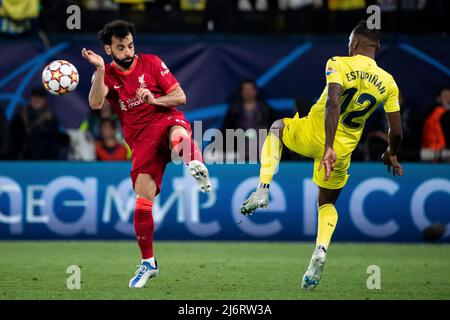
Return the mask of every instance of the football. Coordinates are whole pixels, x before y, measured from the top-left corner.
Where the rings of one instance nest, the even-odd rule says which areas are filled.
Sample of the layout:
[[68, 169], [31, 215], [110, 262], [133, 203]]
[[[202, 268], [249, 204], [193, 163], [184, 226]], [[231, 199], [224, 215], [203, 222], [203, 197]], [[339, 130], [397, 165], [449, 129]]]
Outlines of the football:
[[55, 60], [48, 64], [44, 69], [42, 73], [42, 81], [44, 86], [51, 94], [56, 95], [64, 95], [71, 92], [75, 90], [77, 86], [79, 81], [79, 77], [78, 72], [74, 65], [67, 61], [63, 60]]

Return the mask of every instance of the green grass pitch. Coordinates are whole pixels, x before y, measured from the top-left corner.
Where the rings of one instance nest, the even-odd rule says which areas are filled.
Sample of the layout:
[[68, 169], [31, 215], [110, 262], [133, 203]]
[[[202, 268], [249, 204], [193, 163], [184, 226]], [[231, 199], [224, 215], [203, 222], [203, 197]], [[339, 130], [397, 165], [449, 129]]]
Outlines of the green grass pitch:
[[[137, 244], [132, 241], [75, 241], [19, 242], [1, 241], [0, 246], [0, 299], [270, 299], [450, 299], [450, 245], [400, 244], [370, 244], [332, 243], [327, 257], [327, 261], [321, 283], [314, 291], [304, 291], [299, 287], [300, 280], [308, 264], [314, 245], [309, 243], [275, 242], [171, 242], [157, 241], [155, 245], [160, 271], [158, 277], [149, 281], [145, 289], [129, 289], [127, 285], [135, 270], [139, 255]], [[67, 275], [66, 270], [69, 265], [81, 266], [81, 290], [70, 290], [66, 288]], [[369, 290], [366, 285], [368, 276], [367, 269], [369, 265], [378, 265], [381, 269], [381, 289]]]

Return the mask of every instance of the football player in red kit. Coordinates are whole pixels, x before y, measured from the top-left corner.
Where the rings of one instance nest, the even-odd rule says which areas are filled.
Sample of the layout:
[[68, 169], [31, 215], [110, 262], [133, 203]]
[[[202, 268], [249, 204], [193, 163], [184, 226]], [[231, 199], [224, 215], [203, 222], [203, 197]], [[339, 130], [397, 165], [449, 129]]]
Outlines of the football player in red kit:
[[178, 82], [164, 63], [158, 56], [149, 54], [136, 54], [133, 39], [135, 29], [133, 24], [122, 20], [117, 20], [105, 25], [104, 29], [98, 33], [106, 54], [112, 57], [112, 64], [105, 64], [103, 58], [90, 50], [82, 49], [82, 56], [96, 67], [89, 96], [89, 104], [92, 109], [100, 109], [106, 99], [111, 103], [120, 120], [125, 140], [132, 151], [132, 164], [131, 177], [134, 190], [137, 194], [134, 216], [134, 226], [138, 244], [141, 251], [142, 260], [135, 275], [129, 282], [129, 288], [142, 288], [149, 278], [155, 277], [159, 270], [153, 254], [153, 238], [154, 224], [152, 212], [153, 199], [160, 191], [165, 166], [171, 159], [172, 153], [177, 154], [181, 157], [203, 192], [209, 192], [211, 188], [208, 171], [203, 162], [201, 152], [191, 139], [191, 128], [183, 113], [175, 108], [186, 103], [185, 93]]

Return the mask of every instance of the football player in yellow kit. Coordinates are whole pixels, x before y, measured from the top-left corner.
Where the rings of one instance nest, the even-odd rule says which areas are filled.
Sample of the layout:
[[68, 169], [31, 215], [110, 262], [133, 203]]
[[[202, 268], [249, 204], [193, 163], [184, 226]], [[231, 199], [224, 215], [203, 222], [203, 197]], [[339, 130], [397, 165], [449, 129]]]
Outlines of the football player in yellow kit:
[[302, 289], [313, 289], [318, 285], [322, 275], [328, 247], [338, 219], [335, 203], [348, 178], [347, 171], [350, 165], [351, 155], [360, 140], [366, 120], [381, 103], [384, 107], [389, 125], [389, 145], [382, 158], [390, 173], [392, 168], [393, 175], [403, 175], [403, 169], [396, 157], [402, 138], [402, 132], [398, 88], [392, 76], [378, 66], [374, 59], [380, 45], [380, 30], [367, 28], [366, 21], [361, 21], [353, 30], [349, 38], [349, 57], [333, 57], [328, 60], [325, 71], [326, 87], [317, 102], [306, 117], [300, 119], [297, 114], [292, 118], [284, 118], [274, 122], [264, 143], [261, 153], [260, 181], [257, 188], [241, 206], [241, 213], [245, 215], [251, 214], [258, 208], [266, 208], [269, 202], [269, 187], [280, 161], [283, 145], [299, 154], [314, 159], [313, 181], [319, 186], [318, 203], [318, 229], [315, 249], [309, 266], [302, 280]]

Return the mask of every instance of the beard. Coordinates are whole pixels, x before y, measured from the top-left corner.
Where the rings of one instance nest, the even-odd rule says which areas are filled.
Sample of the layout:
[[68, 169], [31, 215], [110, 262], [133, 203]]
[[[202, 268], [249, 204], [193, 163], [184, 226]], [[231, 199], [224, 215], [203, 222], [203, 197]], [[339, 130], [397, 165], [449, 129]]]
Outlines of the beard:
[[134, 60], [134, 56], [132, 57], [127, 57], [123, 59], [118, 59], [115, 55], [111, 53], [113, 59], [115, 63], [122, 67], [122, 68], [127, 69], [133, 64]]

